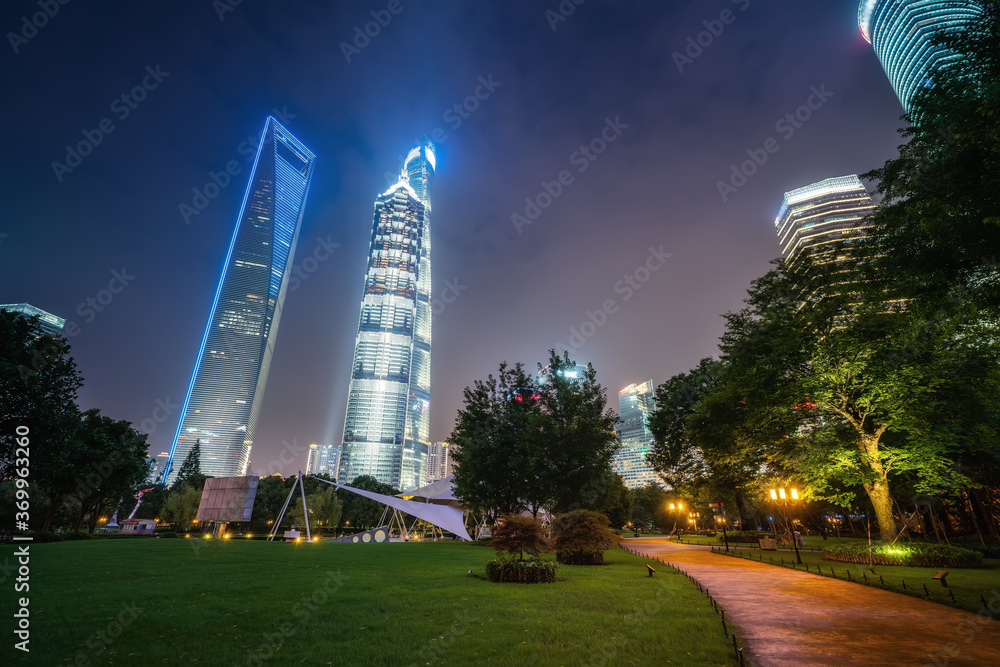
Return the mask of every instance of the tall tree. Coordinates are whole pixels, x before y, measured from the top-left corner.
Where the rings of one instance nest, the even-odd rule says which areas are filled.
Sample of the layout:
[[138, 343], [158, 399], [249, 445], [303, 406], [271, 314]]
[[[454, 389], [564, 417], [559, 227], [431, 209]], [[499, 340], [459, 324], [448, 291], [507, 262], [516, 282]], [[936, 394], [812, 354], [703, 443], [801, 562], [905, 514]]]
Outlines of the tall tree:
[[184, 484], [176, 488], [172, 489], [163, 506], [161, 514], [164, 519], [173, 524], [179, 530], [187, 530], [196, 518], [203, 490]]
[[192, 449], [190, 450], [182, 463], [172, 488], [175, 489], [184, 484], [198, 488], [202, 488], [206, 476], [201, 473], [200, 462], [200, 443], [196, 443]]
[[27, 428], [31, 455], [31, 478], [33, 486], [44, 490], [50, 499], [47, 512], [40, 526], [43, 531], [47, 530], [66, 496], [72, 492], [77, 471], [68, 457], [80, 419], [76, 398], [82, 379], [70, 354], [70, 346], [65, 338], [47, 335], [42, 331], [37, 317], [27, 318], [9, 311], [0, 311], [0, 480], [12, 478], [19, 427]]
[[454, 482], [456, 496], [494, 521], [501, 515], [518, 514], [530, 504], [537, 510], [548, 497], [536, 484], [529, 489], [528, 468], [531, 453], [527, 438], [532, 419], [538, 412], [534, 380], [527, 375], [521, 363], [510, 366], [505, 362], [500, 364], [497, 376], [489, 375], [485, 381], [478, 380], [464, 391], [464, 406], [459, 412], [449, 441], [457, 446]]
[[563, 512], [591, 506], [591, 491], [606, 475], [611, 459], [619, 444], [615, 428], [619, 418], [607, 405], [606, 390], [597, 382], [595, 368], [589, 363], [583, 378], [574, 378], [562, 371], [574, 369], [576, 364], [565, 351], [562, 357], [550, 349], [545, 381], [538, 389], [538, 410], [531, 413], [528, 434], [530, 457], [527, 494], [553, 512]]

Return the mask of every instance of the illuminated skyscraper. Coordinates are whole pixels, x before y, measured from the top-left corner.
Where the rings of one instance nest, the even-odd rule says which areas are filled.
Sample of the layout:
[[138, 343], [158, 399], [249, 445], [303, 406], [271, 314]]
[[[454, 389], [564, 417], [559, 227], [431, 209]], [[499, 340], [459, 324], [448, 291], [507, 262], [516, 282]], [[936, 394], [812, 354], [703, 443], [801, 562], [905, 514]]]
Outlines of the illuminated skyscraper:
[[631, 489], [645, 486], [651, 483], [663, 484], [660, 478], [646, 461], [646, 457], [653, 447], [653, 436], [648, 425], [649, 413], [655, 410], [654, 389], [652, 379], [643, 383], [630, 385], [619, 392], [620, 414], [621, 423], [617, 427], [619, 438], [622, 444], [611, 460], [612, 469], [622, 477], [626, 486]]
[[859, 226], [866, 216], [874, 212], [875, 205], [860, 179], [854, 175], [829, 179], [786, 193], [775, 222], [776, 229], [784, 260], [791, 265], [804, 252], [823, 252], [824, 248], [839, 241], [860, 237], [863, 233], [863, 225]]
[[347, 483], [360, 475], [369, 475], [402, 491], [426, 484], [428, 469], [431, 324], [430, 281], [430, 192], [436, 167], [432, 144], [426, 141], [409, 152], [399, 181], [376, 199], [371, 244], [345, 420], [339, 479]]
[[443, 479], [453, 474], [455, 467], [455, 461], [454, 454], [460, 446], [441, 441], [430, 445], [428, 452], [428, 475], [427, 482], [430, 483]]
[[909, 112], [912, 99], [919, 89], [927, 85], [930, 73], [958, 56], [954, 53], [932, 44], [932, 39], [937, 32], [953, 33], [961, 31], [967, 22], [976, 19], [981, 10], [975, 1], [955, 2], [948, 0], [861, 0], [859, 10], [859, 24], [865, 39], [871, 43], [893, 87], [905, 110]]
[[308, 453], [305, 474], [310, 475], [326, 474], [336, 481], [337, 477], [340, 459], [340, 448], [335, 445], [321, 445], [311, 444]]
[[38, 308], [27, 303], [20, 303], [18, 304], [10, 304], [0, 305], [0, 310], [4, 310], [18, 313], [25, 317], [38, 316], [41, 330], [46, 334], [53, 336], [61, 336], [66, 320]]
[[215, 477], [242, 476], [246, 473], [287, 287], [291, 267], [316, 156], [270, 116], [267, 120], [201, 344], [166, 467], [165, 484], [172, 484], [186, 455], [199, 443], [201, 472]]

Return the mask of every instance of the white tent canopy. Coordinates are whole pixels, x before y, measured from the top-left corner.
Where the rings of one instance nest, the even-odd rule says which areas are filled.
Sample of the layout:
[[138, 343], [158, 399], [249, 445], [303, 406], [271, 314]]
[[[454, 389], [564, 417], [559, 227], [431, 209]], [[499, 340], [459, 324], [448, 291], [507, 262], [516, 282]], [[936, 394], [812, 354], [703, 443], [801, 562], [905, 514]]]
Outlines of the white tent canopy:
[[464, 509], [462, 502], [455, 497], [453, 489], [454, 484], [453, 480], [454, 476], [449, 474], [449, 476], [425, 486], [398, 494], [398, 497], [410, 499], [427, 503], [443, 505], [449, 505], [460, 509]]
[[466, 541], [472, 541], [465, 528], [463, 512], [455, 507], [447, 505], [413, 501], [385, 495], [365, 490], [358, 489], [319, 478], [314, 478], [318, 480], [367, 498], [423, 520], [451, 533]]

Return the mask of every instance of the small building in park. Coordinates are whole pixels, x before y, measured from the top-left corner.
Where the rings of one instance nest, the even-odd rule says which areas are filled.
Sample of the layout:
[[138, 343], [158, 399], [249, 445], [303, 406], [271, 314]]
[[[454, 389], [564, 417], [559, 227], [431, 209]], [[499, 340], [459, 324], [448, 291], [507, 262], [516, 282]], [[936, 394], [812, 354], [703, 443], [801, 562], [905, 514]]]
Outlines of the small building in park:
[[126, 519], [121, 521], [120, 528], [120, 534], [133, 535], [154, 535], [157, 523], [152, 519]]

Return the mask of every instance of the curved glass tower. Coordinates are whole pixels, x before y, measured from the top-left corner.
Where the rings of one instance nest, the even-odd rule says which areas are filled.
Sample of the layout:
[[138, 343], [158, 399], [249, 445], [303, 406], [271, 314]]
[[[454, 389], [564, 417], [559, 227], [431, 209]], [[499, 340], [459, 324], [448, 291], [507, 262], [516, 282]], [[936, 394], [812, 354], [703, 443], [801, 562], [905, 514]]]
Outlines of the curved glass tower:
[[245, 196], [206, 327], [176, 433], [170, 448], [163, 484], [171, 484], [190, 450], [200, 444], [200, 472], [215, 478], [246, 475], [289, 277], [314, 164], [315, 156], [272, 117], [267, 118]]
[[948, 0], [861, 0], [859, 11], [859, 23], [862, 34], [872, 45], [904, 109], [909, 112], [912, 99], [918, 90], [928, 84], [930, 73], [958, 56], [931, 43], [937, 31], [958, 32], [968, 22], [977, 18], [981, 10], [975, 1], [956, 2]]
[[369, 259], [351, 379], [338, 480], [348, 484], [358, 475], [369, 475], [402, 491], [425, 485], [428, 469], [431, 322], [430, 289], [430, 194], [435, 168], [433, 146], [426, 141], [409, 153], [399, 181], [376, 199]]

